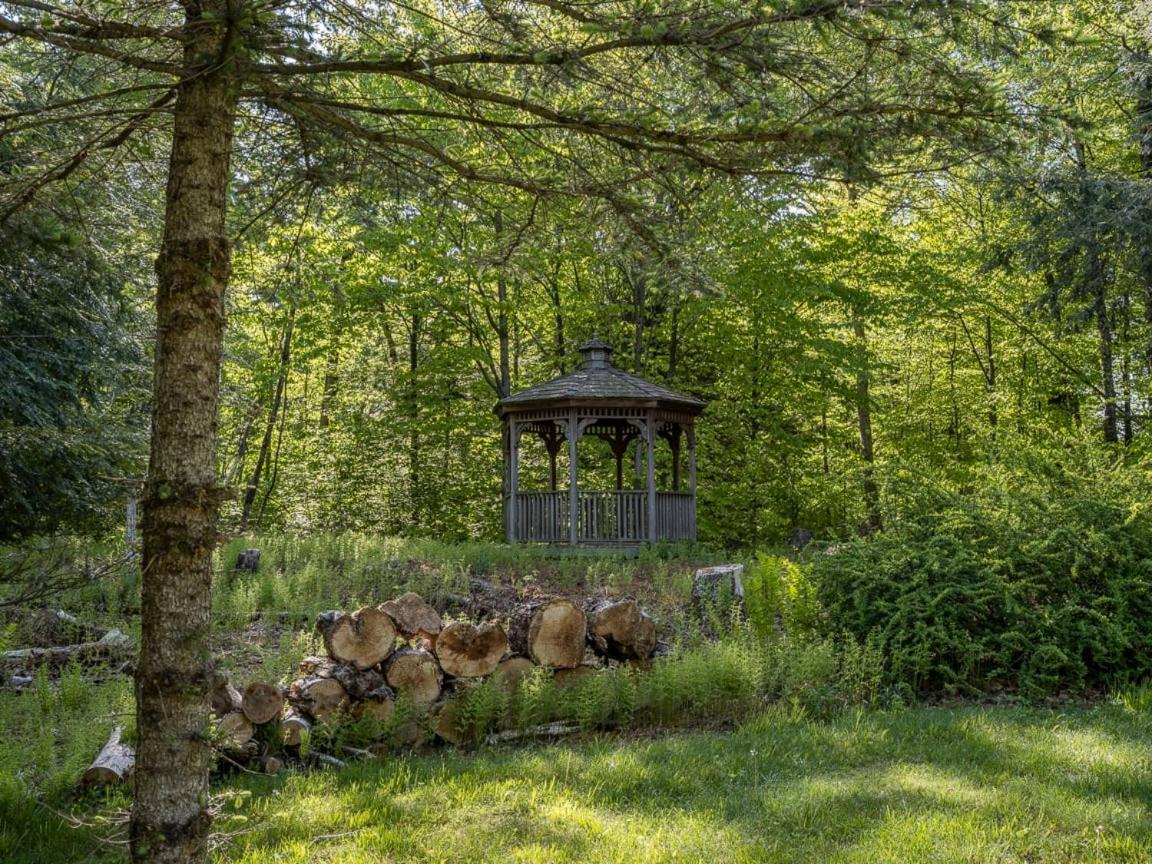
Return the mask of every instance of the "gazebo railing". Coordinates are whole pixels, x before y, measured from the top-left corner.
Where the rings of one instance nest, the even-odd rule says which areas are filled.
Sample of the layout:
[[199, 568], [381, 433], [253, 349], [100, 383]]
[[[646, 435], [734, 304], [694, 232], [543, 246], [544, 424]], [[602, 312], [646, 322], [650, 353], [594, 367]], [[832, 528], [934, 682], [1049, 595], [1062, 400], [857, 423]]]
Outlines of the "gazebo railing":
[[695, 517], [694, 496], [688, 492], [656, 492], [657, 540], [674, 541], [695, 539]]
[[[639, 543], [649, 540], [647, 493], [643, 490], [579, 491], [577, 502], [577, 543]], [[570, 541], [570, 499], [568, 490], [518, 492], [515, 503], [515, 538], [520, 541], [566, 543]], [[672, 541], [694, 538], [694, 512], [692, 496], [689, 492], [658, 492], [656, 496], [656, 515], [657, 539]]]

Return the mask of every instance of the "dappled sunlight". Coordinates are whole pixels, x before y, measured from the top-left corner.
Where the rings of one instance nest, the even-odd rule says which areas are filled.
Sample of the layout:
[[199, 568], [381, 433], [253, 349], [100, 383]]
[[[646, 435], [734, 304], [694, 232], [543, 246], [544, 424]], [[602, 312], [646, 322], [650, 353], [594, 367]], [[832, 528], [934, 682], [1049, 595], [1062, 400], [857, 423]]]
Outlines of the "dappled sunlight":
[[737, 733], [677, 735], [658, 740], [625, 741], [608, 738], [538, 747], [410, 757], [355, 765], [346, 770], [254, 784], [246, 827], [222, 862], [483, 862], [711, 862], [722, 849], [725, 862], [860, 862], [995, 862], [1096, 860], [1122, 862], [1152, 861], [1152, 827], [1146, 813], [1152, 790], [1146, 755], [1140, 749], [1144, 721], [1113, 714], [965, 710], [926, 710], [854, 716], [819, 725], [779, 716], [758, 719]]

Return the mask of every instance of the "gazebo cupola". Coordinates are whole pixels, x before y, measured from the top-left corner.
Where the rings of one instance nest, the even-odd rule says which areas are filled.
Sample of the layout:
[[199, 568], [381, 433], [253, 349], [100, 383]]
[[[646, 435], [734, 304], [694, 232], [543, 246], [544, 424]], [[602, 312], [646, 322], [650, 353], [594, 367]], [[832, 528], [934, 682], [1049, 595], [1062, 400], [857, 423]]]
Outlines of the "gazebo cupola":
[[[577, 545], [608, 545], [696, 539], [696, 478], [694, 421], [706, 405], [703, 401], [624, 372], [611, 363], [611, 348], [595, 337], [579, 348], [583, 360], [575, 371], [503, 398], [495, 407], [504, 424], [504, 514], [508, 542], [544, 542]], [[598, 473], [599, 481], [580, 478], [579, 443], [587, 436], [605, 442], [615, 468], [614, 474]], [[546, 461], [546, 477], [533, 488], [521, 477], [526, 454], [522, 453], [526, 434], [541, 441]], [[559, 458], [566, 450], [567, 488], [560, 484]], [[685, 454], [687, 463], [687, 483], [682, 475]], [[664, 487], [658, 489], [658, 474]]]

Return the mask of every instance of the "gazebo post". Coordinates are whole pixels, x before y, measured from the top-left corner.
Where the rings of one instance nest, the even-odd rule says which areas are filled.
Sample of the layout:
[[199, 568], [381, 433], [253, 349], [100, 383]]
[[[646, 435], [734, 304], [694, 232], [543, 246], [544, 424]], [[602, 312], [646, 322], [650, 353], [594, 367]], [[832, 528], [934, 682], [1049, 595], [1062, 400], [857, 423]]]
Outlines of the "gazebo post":
[[575, 412], [571, 412], [568, 421], [569, 463], [569, 541], [572, 546], [578, 545], [578, 489], [577, 466], [577, 442], [579, 434], [578, 418]]
[[519, 423], [513, 419], [509, 425], [509, 489], [507, 537], [510, 544], [517, 541], [516, 521], [517, 517], [518, 475], [518, 453]]
[[654, 442], [655, 442], [654, 421], [649, 413], [645, 426], [645, 437], [647, 445], [647, 492], [648, 526], [649, 542], [653, 544], [657, 541], [656, 508]]
[[696, 477], [696, 451], [694, 427], [690, 425], [687, 430], [689, 466], [689, 489], [692, 505], [690, 511], [691, 515], [689, 530], [689, 540], [695, 544], [697, 536], [696, 511], [696, 492], [697, 488]]

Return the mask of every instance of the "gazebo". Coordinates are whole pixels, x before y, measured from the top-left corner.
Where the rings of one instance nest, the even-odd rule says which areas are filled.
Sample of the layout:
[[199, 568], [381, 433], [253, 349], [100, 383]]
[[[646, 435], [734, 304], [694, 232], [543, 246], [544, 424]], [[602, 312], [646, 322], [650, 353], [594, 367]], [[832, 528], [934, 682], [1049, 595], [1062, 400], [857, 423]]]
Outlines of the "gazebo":
[[[626, 545], [696, 539], [696, 475], [694, 418], [706, 407], [703, 401], [624, 372], [611, 364], [611, 348], [595, 337], [579, 348], [583, 360], [575, 371], [503, 398], [495, 408], [504, 425], [504, 513], [507, 542], [542, 542], [573, 545]], [[614, 489], [581, 488], [577, 444], [587, 435], [605, 441], [615, 462]], [[540, 490], [527, 490], [521, 487], [521, 443], [525, 432], [540, 439], [547, 455], [547, 478]], [[567, 443], [567, 488], [558, 487], [558, 458]], [[659, 457], [665, 489], [657, 489], [658, 440], [667, 443], [667, 453]], [[634, 443], [634, 469], [625, 472], [625, 458]], [[683, 490], [682, 457], [687, 450], [687, 488]]]

